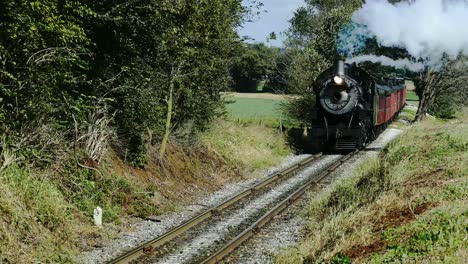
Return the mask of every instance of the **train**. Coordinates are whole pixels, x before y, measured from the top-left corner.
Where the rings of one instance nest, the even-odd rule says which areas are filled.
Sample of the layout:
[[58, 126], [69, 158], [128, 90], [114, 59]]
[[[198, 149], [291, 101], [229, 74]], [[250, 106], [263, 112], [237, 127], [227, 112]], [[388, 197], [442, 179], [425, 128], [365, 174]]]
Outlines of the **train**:
[[348, 64], [343, 61], [339, 61], [333, 66], [326, 70], [319, 75], [313, 87], [317, 99], [311, 112], [312, 126], [310, 137], [315, 149], [329, 151], [350, 151], [364, 148], [378, 136], [395, 118], [404, 107], [406, 103], [407, 90], [404, 79], [392, 77], [386, 78], [377, 78], [355, 64]]

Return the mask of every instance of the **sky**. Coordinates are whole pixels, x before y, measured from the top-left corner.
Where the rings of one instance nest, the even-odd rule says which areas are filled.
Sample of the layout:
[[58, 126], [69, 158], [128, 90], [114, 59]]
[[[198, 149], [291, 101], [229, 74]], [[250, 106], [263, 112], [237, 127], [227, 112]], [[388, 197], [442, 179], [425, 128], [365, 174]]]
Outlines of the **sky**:
[[[265, 42], [271, 32], [276, 32], [278, 40], [270, 42], [275, 46], [281, 46], [284, 37], [280, 33], [288, 29], [289, 25], [289, 21], [293, 16], [295, 10], [304, 3], [304, 0], [262, 0], [264, 5], [262, 9], [268, 12], [261, 12], [260, 16], [254, 19], [254, 21], [250, 23], [246, 23], [239, 31], [241, 36], [247, 36], [253, 38], [257, 42]], [[245, 5], [249, 0], [243, 0]]]

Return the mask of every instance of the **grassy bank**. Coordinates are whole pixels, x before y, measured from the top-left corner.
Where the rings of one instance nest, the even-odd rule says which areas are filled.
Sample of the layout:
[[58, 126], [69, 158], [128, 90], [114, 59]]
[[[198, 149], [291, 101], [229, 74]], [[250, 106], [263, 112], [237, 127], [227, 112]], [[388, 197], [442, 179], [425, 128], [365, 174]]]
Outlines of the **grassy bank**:
[[[225, 121], [221, 121], [208, 132], [200, 136], [200, 142], [189, 146], [172, 143], [169, 147], [164, 165], [157, 160], [158, 149], [151, 150], [147, 166], [140, 168], [131, 167], [110, 150], [99, 165], [89, 161], [78, 153], [75, 160], [73, 153], [63, 153], [63, 157], [49, 167], [40, 168], [32, 165], [17, 151], [0, 147], [0, 263], [67, 263], [73, 261], [73, 256], [84, 250], [89, 250], [101, 245], [114, 238], [125, 229], [128, 216], [143, 218], [150, 215], [156, 215], [175, 210], [180, 206], [191, 202], [198, 197], [217, 190], [228, 182], [248, 177], [259, 171], [277, 163], [290, 153], [284, 142], [274, 129], [258, 125], [241, 125]], [[104, 228], [98, 228], [93, 225], [92, 219], [93, 209], [99, 205], [104, 211]]]
[[[180, 146], [172, 145], [167, 156], [168, 162], [163, 166], [158, 165], [157, 161], [150, 161], [145, 168], [132, 168], [111, 153], [100, 165], [94, 165], [88, 169], [77, 165], [73, 159], [63, 160], [50, 168], [42, 169], [24, 164], [11, 164], [0, 171], [0, 249], [2, 260], [7, 263], [65, 263], [72, 262], [72, 257], [81, 251], [92, 249], [115, 237], [124, 228], [125, 216], [144, 217], [171, 211], [203, 192], [213, 191], [229, 181], [243, 176], [235, 170], [228, 169], [230, 165], [221, 157], [203, 148], [188, 150]], [[92, 221], [93, 209], [98, 206], [103, 207], [104, 229], [95, 227]]]
[[254, 173], [275, 165], [279, 164], [284, 157], [292, 153], [285, 140], [278, 130], [265, 125], [249, 123], [243, 123], [220, 120], [209, 131], [202, 136], [202, 142], [211, 150], [222, 156], [227, 160], [246, 168], [247, 173]]
[[277, 263], [428, 263], [464, 263], [468, 256], [467, 226], [468, 212], [466, 207], [468, 195], [468, 116], [466, 112], [460, 119], [448, 122], [430, 120], [413, 126], [394, 142], [377, 158], [368, 162], [358, 170], [355, 176], [341, 180], [313, 199], [304, 213], [307, 220], [306, 236], [297, 246], [286, 250], [277, 256]]

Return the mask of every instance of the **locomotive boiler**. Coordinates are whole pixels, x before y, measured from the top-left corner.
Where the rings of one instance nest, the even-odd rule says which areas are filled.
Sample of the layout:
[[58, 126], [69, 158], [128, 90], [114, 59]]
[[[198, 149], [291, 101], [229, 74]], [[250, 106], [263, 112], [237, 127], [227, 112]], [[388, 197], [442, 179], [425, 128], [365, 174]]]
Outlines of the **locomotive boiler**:
[[313, 143], [317, 149], [340, 151], [362, 149], [386, 127], [404, 107], [406, 103], [406, 89], [404, 80], [400, 78], [388, 78], [378, 79], [354, 64], [349, 64], [339, 61], [336, 65], [320, 74], [314, 85], [314, 90], [316, 97], [316, 103], [312, 111], [312, 124], [311, 135]]

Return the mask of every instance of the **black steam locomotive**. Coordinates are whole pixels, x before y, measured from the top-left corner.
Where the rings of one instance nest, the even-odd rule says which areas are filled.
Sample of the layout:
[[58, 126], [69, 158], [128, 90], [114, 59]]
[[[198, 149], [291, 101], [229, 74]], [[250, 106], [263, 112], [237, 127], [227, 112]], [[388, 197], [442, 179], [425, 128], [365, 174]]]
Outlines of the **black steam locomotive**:
[[335, 151], [361, 149], [365, 147], [369, 141], [373, 140], [394, 118], [406, 104], [406, 87], [403, 79], [393, 78], [377, 79], [359, 67], [339, 61], [335, 66], [323, 72], [317, 79], [314, 85], [314, 91], [316, 95], [316, 104], [313, 110], [312, 119], [311, 137], [315, 149], [326, 149]]

